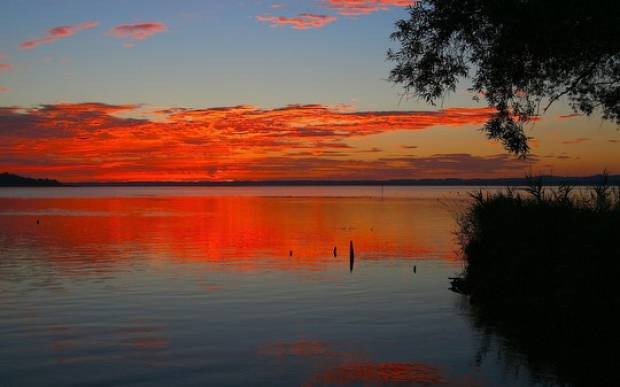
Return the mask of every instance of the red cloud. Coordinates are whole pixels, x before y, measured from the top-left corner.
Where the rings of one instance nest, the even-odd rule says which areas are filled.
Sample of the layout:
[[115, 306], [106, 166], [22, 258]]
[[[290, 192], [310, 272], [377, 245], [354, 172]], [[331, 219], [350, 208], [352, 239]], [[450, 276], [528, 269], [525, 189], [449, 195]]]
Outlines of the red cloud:
[[25, 49], [31, 49], [43, 44], [50, 44], [60, 39], [65, 38], [71, 36], [80, 31], [85, 30], [96, 28], [98, 26], [98, 22], [94, 21], [89, 21], [91, 22], [86, 22], [75, 25], [61, 26], [50, 29], [44, 37], [26, 41], [20, 44], [20, 48]]
[[383, 10], [387, 10], [391, 7], [406, 7], [414, 4], [416, 0], [323, 0], [322, 2], [325, 7], [335, 10], [342, 15], [353, 16], [367, 14]]
[[126, 38], [136, 40], [143, 40], [155, 34], [167, 31], [168, 29], [166, 24], [158, 22], [149, 22], [145, 23], [123, 24], [114, 27], [108, 31], [109, 35], [119, 38]]
[[0, 87], [0, 93], [5, 93], [9, 91], [11, 90], [5, 87], [1, 86]]
[[256, 19], [261, 22], [269, 23], [272, 27], [283, 26], [290, 26], [295, 29], [300, 30], [321, 28], [333, 22], [337, 19], [335, 16], [311, 14], [309, 13], [303, 13], [295, 17], [273, 16], [257, 16]]
[[0, 63], [0, 71], [5, 71], [10, 70], [13, 66], [10, 64]]
[[486, 108], [455, 108], [432, 112], [395, 111], [391, 112], [346, 112], [321, 105], [294, 105], [273, 109], [244, 106], [198, 109], [175, 108], [153, 112], [157, 119], [138, 119], [140, 106], [134, 105], [111, 105], [99, 103], [44, 105], [37, 108], [0, 107], [0, 142], [4, 151], [0, 154], [0, 169], [28, 175], [53, 177], [68, 181], [85, 180], [179, 180], [274, 179], [300, 177], [299, 171], [309, 178], [392, 178], [428, 174], [438, 171], [447, 175], [485, 172], [496, 173], [524, 167], [508, 158], [496, 157], [478, 158], [466, 155], [447, 155], [424, 158], [401, 157], [368, 159], [370, 153], [363, 153], [346, 142], [358, 137], [398, 130], [421, 130], [437, 125], [480, 125], [488, 119], [492, 111]]

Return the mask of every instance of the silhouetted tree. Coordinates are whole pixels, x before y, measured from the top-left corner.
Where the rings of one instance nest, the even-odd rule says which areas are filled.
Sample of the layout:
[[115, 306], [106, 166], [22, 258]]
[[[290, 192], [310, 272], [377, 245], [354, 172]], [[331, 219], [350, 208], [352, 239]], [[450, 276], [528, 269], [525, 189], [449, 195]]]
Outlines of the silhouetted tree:
[[497, 111], [483, 127], [489, 138], [499, 140], [511, 152], [525, 157], [530, 149], [522, 126], [563, 96], [575, 112], [589, 115], [599, 108], [603, 118], [620, 123], [620, 1], [607, 0], [579, 1], [571, 0], [419, 0], [410, 9], [409, 20], [398, 20], [392, 39], [400, 43], [400, 49], [388, 51], [388, 59], [396, 63], [390, 75], [390, 80], [403, 85], [406, 92], [433, 104], [448, 92], [454, 91], [460, 79], [471, 78], [471, 91], [479, 98], [483, 98]]

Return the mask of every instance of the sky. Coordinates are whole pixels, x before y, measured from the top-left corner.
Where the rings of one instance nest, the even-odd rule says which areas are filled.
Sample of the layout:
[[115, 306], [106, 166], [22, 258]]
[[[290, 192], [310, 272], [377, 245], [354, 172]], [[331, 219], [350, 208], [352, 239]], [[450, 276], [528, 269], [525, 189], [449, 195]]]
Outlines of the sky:
[[602, 172], [620, 173], [620, 135], [615, 124], [603, 121], [597, 113], [589, 118], [572, 114], [565, 101], [559, 101], [546, 114], [526, 128], [533, 150], [525, 161], [507, 154], [500, 144], [489, 141], [479, 129], [492, 111], [482, 102], [474, 102], [465, 82], [437, 107], [403, 96], [403, 89], [387, 81], [391, 65], [386, 59], [386, 50], [396, 44], [388, 38], [398, 18], [406, 18], [409, 0], [182, 0], [174, 1], [152, 0], [4, 0], [0, 17], [0, 171], [67, 181], [153, 181], [299, 179], [367, 179], [522, 176], [527, 172], [561, 175], [588, 175]]

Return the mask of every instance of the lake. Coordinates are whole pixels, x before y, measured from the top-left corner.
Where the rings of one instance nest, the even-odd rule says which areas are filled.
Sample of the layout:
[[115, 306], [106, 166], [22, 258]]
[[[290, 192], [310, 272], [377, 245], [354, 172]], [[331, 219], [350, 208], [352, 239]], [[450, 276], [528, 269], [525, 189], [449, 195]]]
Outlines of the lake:
[[[141, 188], [0, 188], [0, 386], [191, 386], [398, 385], [483, 386], [535, 384], [527, 368], [505, 363], [497, 347], [502, 339], [487, 336], [473, 324], [465, 297], [449, 291], [449, 278], [462, 270], [455, 233], [457, 211], [467, 204], [469, 187], [215, 187]], [[349, 245], [352, 240], [356, 257], [350, 260]]]

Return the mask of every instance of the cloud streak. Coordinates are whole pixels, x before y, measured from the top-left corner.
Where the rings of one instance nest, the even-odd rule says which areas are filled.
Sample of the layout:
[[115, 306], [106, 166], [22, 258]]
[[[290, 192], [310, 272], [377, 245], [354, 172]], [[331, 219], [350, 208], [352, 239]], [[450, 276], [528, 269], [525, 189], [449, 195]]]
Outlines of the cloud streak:
[[20, 44], [20, 49], [32, 49], [44, 44], [50, 44], [55, 42], [60, 39], [66, 38], [72, 36], [81, 31], [95, 28], [99, 25], [97, 21], [90, 21], [74, 25], [68, 25], [55, 27], [48, 30], [45, 36], [25, 41]]
[[569, 145], [574, 145], [579, 144], [590, 141], [592, 140], [589, 138], [576, 138], [574, 139], [573, 139], [562, 141], [562, 144]]
[[334, 16], [306, 13], [302, 13], [295, 17], [275, 16], [257, 16], [256, 19], [261, 22], [268, 23], [271, 27], [288, 26], [294, 29], [299, 30], [316, 29], [325, 27], [327, 25], [332, 23], [338, 19]]
[[416, 1], [412, 0], [323, 0], [321, 4], [325, 7], [335, 11], [344, 16], [355, 16], [364, 15], [380, 11], [388, 10], [393, 7], [405, 7], [413, 5]]
[[143, 40], [156, 34], [164, 32], [168, 30], [166, 23], [156, 22], [147, 22], [145, 23], [123, 24], [115, 26], [108, 31], [108, 35], [118, 38], [122, 38], [136, 40]]

